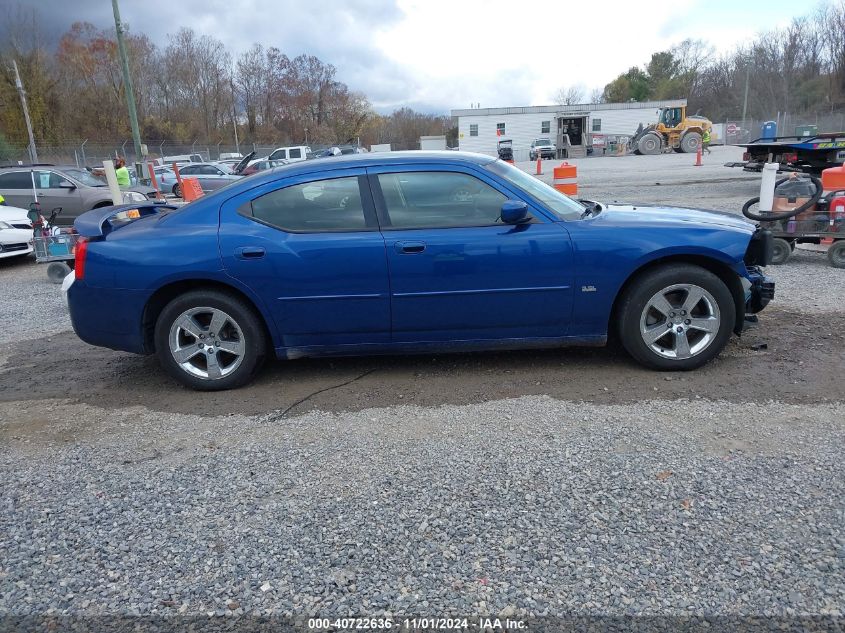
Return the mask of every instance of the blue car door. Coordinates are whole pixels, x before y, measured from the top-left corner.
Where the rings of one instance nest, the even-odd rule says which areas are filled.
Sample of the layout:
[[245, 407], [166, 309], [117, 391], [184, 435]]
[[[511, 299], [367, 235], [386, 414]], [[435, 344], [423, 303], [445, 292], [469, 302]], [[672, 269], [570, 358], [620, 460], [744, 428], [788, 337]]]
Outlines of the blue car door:
[[368, 168], [368, 173], [386, 245], [390, 273], [393, 341], [399, 343], [497, 339], [558, 338], [566, 335], [572, 310], [573, 256], [569, 234], [563, 226], [548, 219], [533, 206], [531, 223], [506, 226], [499, 218], [503, 202], [520, 196], [483, 172], [470, 167], [426, 166], [415, 165]]
[[285, 348], [324, 346], [339, 348], [350, 345], [386, 344], [390, 339], [390, 314], [388, 276], [384, 241], [379, 231], [370, 191], [363, 169], [346, 169], [299, 176], [264, 184], [231, 198], [222, 205], [219, 238], [222, 261], [227, 273], [252, 289], [261, 299], [272, 315]]

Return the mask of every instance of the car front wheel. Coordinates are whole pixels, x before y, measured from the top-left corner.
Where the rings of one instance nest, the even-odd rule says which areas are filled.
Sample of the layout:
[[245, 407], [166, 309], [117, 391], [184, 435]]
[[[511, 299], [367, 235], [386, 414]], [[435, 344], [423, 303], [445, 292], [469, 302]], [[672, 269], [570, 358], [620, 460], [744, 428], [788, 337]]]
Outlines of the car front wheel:
[[698, 368], [713, 359], [726, 345], [734, 328], [736, 318], [734, 301], [730, 291], [721, 279], [709, 271], [695, 265], [675, 264], [655, 270], [636, 279], [626, 291], [618, 312], [621, 342], [631, 356], [646, 366], [661, 370], [689, 370]]
[[174, 299], [164, 307], [156, 322], [155, 335], [156, 353], [164, 369], [180, 382], [194, 389], [208, 391], [236, 388], [250, 382], [263, 363], [266, 349], [266, 335], [260, 320], [251, 307], [238, 298], [223, 292], [198, 290], [186, 293]]

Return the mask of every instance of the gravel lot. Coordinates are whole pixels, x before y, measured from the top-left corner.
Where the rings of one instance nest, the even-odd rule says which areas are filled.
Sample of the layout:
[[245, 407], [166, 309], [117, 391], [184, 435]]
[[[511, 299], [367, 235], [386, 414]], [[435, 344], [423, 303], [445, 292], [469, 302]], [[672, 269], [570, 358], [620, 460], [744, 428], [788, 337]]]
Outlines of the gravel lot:
[[[0, 517], [0, 616], [124, 614], [465, 615], [715, 615], [759, 616], [840, 615], [845, 608], [845, 409], [841, 371], [845, 363], [845, 271], [832, 269], [819, 253], [798, 251], [788, 265], [767, 270], [778, 282], [778, 297], [755, 329], [732, 343], [722, 358], [697, 373], [678, 375], [643, 371], [613, 350], [581, 350], [380, 359], [339, 359], [273, 364], [252, 387], [223, 395], [190, 393], [165, 379], [153, 360], [85, 346], [71, 334], [57, 286], [48, 283], [43, 266], [0, 261], [0, 470], [3, 510]], [[757, 177], [721, 167], [737, 150], [718, 147], [699, 169], [688, 155], [578, 160], [583, 196], [735, 209], [756, 190]]]

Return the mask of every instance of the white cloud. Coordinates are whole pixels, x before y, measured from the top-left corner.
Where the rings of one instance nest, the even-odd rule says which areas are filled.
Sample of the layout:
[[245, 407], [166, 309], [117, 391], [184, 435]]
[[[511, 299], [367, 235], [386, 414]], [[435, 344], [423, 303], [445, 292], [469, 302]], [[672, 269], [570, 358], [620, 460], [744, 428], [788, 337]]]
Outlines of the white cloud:
[[[761, 16], [757, 7], [731, 6], [731, 0], [594, 0], [576, 3], [563, 0], [254, 0], [145, 0], [122, 0], [122, 15], [134, 31], [148, 34], [158, 45], [166, 44], [166, 35], [185, 25], [221, 40], [234, 55], [256, 43], [277, 47], [290, 56], [309, 53], [337, 66], [339, 79], [366, 95], [381, 112], [405, 105], [424, 110], [442, 112], [480, 102], [483, 107], [550, 104], [561, 86], [581, 85], [587, 95], [630, 67], [644, 65], [654, 51], [663, 50], [688, 37], [706, 39], [724, 52], [749, 39], [759, 30], [777, 27], [791, 14], [805, 14], [808, 7], [783, 0], [769, 0], [779, 5]], [[89, 20], [106, 29], [113, 25], [110, 4], [103, 0], [75, 0], [73, 16], [62, 9], [67, 0], [38, 0], [43, 23], [62, 33], [74, 19]]]

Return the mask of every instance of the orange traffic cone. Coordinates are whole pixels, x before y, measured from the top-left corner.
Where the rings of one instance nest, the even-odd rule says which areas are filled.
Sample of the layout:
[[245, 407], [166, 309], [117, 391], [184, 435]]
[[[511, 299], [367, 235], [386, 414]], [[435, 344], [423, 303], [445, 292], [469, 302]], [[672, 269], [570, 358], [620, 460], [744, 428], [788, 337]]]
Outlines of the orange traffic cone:
[[538, 151], [536, 165], [536, 170], [535, 175], [541, 175], [543, 174], [542, 169], [542, 157], [540, 153]]
[[702, 149], [700, 145], [699, 146], [696, 153], [696, 161], [694, 165], [695, 166], [701, 166], [703, 165], [702, 160]]

